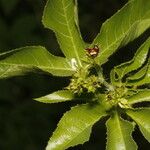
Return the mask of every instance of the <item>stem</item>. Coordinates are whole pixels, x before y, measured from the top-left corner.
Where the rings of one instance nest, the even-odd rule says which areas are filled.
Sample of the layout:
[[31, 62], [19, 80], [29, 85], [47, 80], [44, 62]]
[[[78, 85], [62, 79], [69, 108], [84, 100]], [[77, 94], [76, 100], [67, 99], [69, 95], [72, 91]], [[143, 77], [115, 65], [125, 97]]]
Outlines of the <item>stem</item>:
[[114, 91], [114, 87], [106, 81], [104, 77], [102, 72], [102, 68], [100, 66], [96, 65], [94, 66], [98, 75], [100, 82], [110, 91]]
[[109, 91], [114, 91], [114, 86], [110, 84], [106, 81], [104, 79], [103, 85], [104, 83], [104, 87], [105, 85]]

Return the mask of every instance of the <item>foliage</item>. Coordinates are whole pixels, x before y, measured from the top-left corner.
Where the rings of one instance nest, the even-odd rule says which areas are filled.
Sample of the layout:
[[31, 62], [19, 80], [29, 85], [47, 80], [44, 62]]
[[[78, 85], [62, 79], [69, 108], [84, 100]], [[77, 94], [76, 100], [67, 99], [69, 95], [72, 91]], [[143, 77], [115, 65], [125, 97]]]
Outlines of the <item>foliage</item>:
[[[55, 103], [67, 101], [77, 101], [85, 104], [79, 104], [64, 114], [48, 143], [46, 150], [60, 150], [81, 144], [89, 140], [92, 128], [92, 126], [102, 118], [107, 116], [108, 120], [106, 123], [107, 131], [107, 144], [106, 149], [117, 150], [137, 149], [137, 146], [131, 135], [134, 129], [136, 123], [144, 137], [150, 142], [150, 120], [148, 114], [150, 114], [150, 110], [149, 105], [143, 105], [144, 102], [150, 102], [150, 93], [148, 86], [150, 83], [150, 58], [149, 54], [150, 44], [150, 38], [148, 38], [136, 52], [132, 60], [123, 63], [113, 68], [110, 73], [110, 80], [106, 80], [103, 72], [102, 65], [109, 60], [109, 57], [120, 48], [126, 45], [138, 37], [150, 27], [150, 1], [144, 0], [131, 0], [120, 10], [102, 25], [100, 32], [92, 43], [90, 44], [88, 49], [92, 51], [91, 53], [87, 54], [87, 45], [82, 39], [79, 28], [77, 10], [77, 1], [71, 0], [48, 0], [45, 7], [42, 21], [45, 27], [54, 31], [61, 49], [65, 57], [60, 57], [52, 55], [44, 48], [40, 46], [31, 46], [13, 50], [9, 52], [0, 54], [0, 78], [4, 78], [26, 74], [26, 72], [45, 72], [52, 75], [62, 77], [72, 77], [68, 86], [61, 90], [42, 97], [34, 99], [44, 103]], [[95, 44], [100, 50], [100, 52], [94, 50]], [[92, 58], [92, 52], [95, 54]], [[136, 103], [140, 104], [136, 107]]]

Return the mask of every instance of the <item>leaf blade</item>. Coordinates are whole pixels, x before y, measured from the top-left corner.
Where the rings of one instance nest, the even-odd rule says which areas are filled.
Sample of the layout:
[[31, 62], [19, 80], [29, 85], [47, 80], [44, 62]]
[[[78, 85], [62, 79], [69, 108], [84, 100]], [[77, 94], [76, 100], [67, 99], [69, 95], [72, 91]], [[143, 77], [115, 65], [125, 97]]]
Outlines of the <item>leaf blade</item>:
[[131, 76], [130, 75], [127, 79], [130, 83], [130, 80], [137, 80], [141, 78], [146, 74], [148, 66], [148, 62], [146, 65], [137, 72]]
[[85, 55], [84, 48], [84, 44], [75, 22], [76, 18], [77, 18], [74, 11], [75, 5], [74, 0], [58, 0], [60, 1], [52, 0], [48, 0], [44, 10], [43, 18], [42, 21], [45, 27], [53, 30], [56, 34], [57, 39], [60, 46], [64, 54], [67, 58], [75, 58], [77, 61], [79, 66], [82, 66], [80, 58], [81, 58]]
[[120, 10], [103, 24], [101, 28], [100, 32], [97, 36], [92, 44], [92, 46], [96, 44], [101, 48], [101, 52], [97, 58], [97, 61], [101, 64], [105, 63], [109, 56], [113, 54], [117, 49], [125, 45], [136, 38], [140, 35], [147, 29], [150, 27], [150, 9], [149, 11], [150, 6], [150, 2], [146, 0], [133, 0], [131, 1], [130, 1]]
[[150, 43], [150, 38], [148, 38], [137, 51], [135, 55], [132, 60], [124, 63], [116, 67], [115, 66], [115, 71], [121, 80], [121, 78], [122, 78], [128, 73], [141, 67], [144, 62], [145, 62], [149, 51]]
[[[59, 150], [66, 149], [69, 147], [74, 146], [78, 144], [82, 144], [87, 141], [88, 141], [90, 136], [92, 125], [96, 122], [102, 117], [106, 115], [106, 114], [102, 107], [98, 106], [95, 106], [93, 107], [88, 104], [83, 104], [85, 105], [79, 105], [75, 107], [74, 107], [63, 116], [59, 123], [57, 128], [52, 137], [51, 137], [47, 147], [46, 150]], [[83, 132], [83, 136], [82, 134]]]
[[38, 98], [34, 99], [34, 100], [44, 103], [55, 103], [69, 101], [73, 100], [75, 98], [73, 93], [67, 90], [59, 90], [61, 91], [57, 91], [48, 95]]
[[116, 112], [115, 116], [111, 117], [107, 122], [106, 124], [107, 128], [107, 150], [126, 150], [130, 149], [135, 150], [137, 149], [137, 145], [136, 144], [132, 138], [131, 133], [133, 132], [134, 128], [133, 124], [120, 118]]
[[12, 54], [4, 59], [0, 60], [0, 78], [5, 78], [18, 75], [22, 75], [29, 71], [35, 71], [35, 69], [39, 69], [45, 72], [50, 73], [54, 75], [61, 76], [68, 76], [72, 74], [74, 69], [71, 67], [71, 63], [67, 59], [60, 57], [55, 56], [49, 53], [44, 47], [38, 46], [28, 46], [30, 47], [25, 47], [11, 51], [10, 54]]
[[141, 108], [143, 109], [128, 110], [127, 113], [138, 125], [140, 129], [140, 130], [145, 138], [150, 142], [150, 117], [149, 119], [150, 109], [148, 108]]
[[139, 86], [146, 84], [149, 84], [150, 82], [150, 61], [149, 61], [147, 69], [145, 74], [142, 78], [135, 80], [128, 80], [128, 82], [126, 84], [129, 86], [134, 86], [132, 85]]
[[146, 89], [141, 91], [140, 91], [136, 94], [132, 95], [134, 96], [128, 97], [128, 103], [131, 104], [142, 102], [147, 102], [145, 101], [150, 102], [150, 89]]

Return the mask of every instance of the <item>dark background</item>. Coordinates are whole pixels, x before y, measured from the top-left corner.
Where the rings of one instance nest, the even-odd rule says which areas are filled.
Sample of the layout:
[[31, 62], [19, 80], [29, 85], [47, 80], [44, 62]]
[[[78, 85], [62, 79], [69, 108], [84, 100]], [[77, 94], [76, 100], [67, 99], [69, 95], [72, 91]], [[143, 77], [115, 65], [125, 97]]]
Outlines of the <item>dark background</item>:
[[[42, 74], [29, 73], [28, 75], [21, 77], [15, 77], [3, 80], [0, 80], [0, 150], [44, 150], [48, 140], [55, 128], [60, 118], [65, 111], [69, 110], [70, 106], [74, 106], [76, 103], [65, 103], [48, 105], [39, 103], [31, 99], [33, 98], [44, 95], [54, 91], [60, 89], [68, 84], [68, 78], [58, 78]], [[0, 0], [0, 52], [7, 51], [16, 48], [28, 45], [40, 45], [44, 46], [52, 53], [58, 55], [62, 55], [53, 32], [44, 28], [41, 22], [42, 13], [46, 0]], [[128, 0], [79, 0], [79, 6], [80, 24], [82, 35], [86, 42], [91, 42], [99, 31], [101, 24], [125, 4]], [[135, 41], [131, 43], [124, 48], [120, 50], [110, 58], [110, 62], [104, 65], [104, 69], [107, 78], [109, 71], [113, 66], [131, 58], [132, 58], [135, 51], [138, 47], [148, 36], [150, 32], [148, 31]], [[105, 150], [106, 133], [105, 124], [106, 120], [105, 119], [95, 125], [89, 142], [85, 143], [83, 146], [79, 146], [69, 149], [80, 150]], [[139, 146], [139, 150], [148, 150], [148, 146], [150, 146], [146, 140], [142, 137], [141, 133], [138, 132], [133, 134], [134, 137]], [[138, 131], [137, 127], [135, 131]]]

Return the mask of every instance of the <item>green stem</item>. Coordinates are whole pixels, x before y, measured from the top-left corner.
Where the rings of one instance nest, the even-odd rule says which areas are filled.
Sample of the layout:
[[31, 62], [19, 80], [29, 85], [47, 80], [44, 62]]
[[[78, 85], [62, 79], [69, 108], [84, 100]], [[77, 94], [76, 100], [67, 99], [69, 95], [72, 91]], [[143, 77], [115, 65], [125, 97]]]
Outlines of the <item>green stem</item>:
[[114, 91], [114, 86], [110, 84], [104, 80], [103, 85], [104, 83], [105, 88], [106, 86], [109, 91]]
[[114, 87], [106, 81], [104, 77], [102, 72], [102, 68], [100, 66], [96, 65], [94, 66], [98, 75], [100, 82], [110, 91], [114, 91]]

